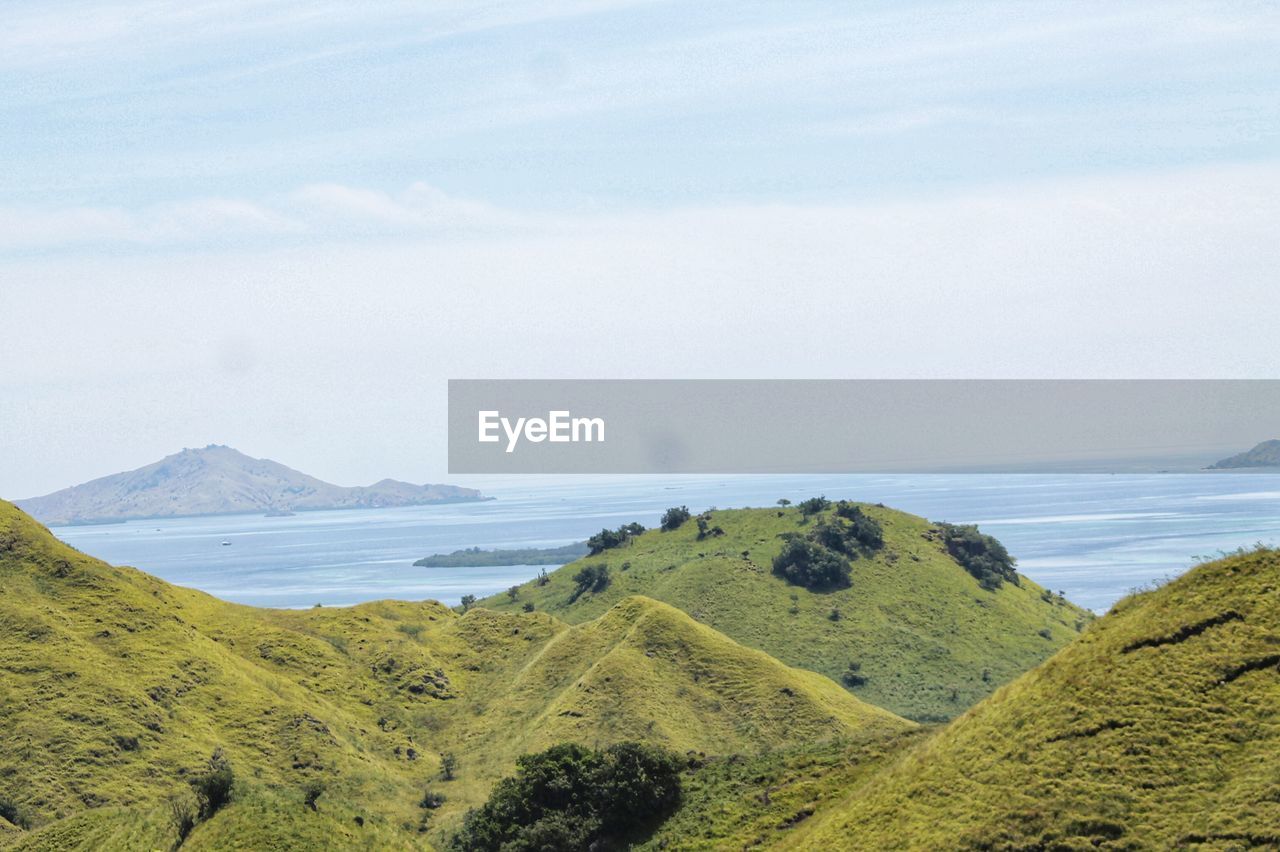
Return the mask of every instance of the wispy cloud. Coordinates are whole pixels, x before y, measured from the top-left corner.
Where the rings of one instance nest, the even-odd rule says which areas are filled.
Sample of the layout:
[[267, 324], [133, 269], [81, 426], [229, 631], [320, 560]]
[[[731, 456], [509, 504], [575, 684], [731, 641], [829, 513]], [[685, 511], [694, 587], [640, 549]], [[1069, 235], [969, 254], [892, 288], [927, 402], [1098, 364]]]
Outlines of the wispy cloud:
[[282, 196], [259, 200], [228, 198], [194, 198], [130, 209], [115, 207], [0, 207], [0, 251], [27, 251], [66, 247], [89, 247], [99, 249], [197, 247], [214, 245], [280, 243], [323, 239], [344, 241], [367, 236], [414, 237], [490, 233], [531, 227], [538, 221], [535, 217], [475, 200], [454, 197], [425, 183], [416, 182], [397, 194], [337, 184], [309, 184]]

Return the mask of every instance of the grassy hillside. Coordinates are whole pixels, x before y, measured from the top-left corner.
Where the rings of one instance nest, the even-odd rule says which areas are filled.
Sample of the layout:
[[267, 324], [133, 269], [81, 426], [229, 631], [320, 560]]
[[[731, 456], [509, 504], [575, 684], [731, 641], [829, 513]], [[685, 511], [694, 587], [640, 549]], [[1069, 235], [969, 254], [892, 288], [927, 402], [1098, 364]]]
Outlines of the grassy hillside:
[[[860, 698], [914, 720], [934, 721], [952, 718], [999, 686], [1043, 661], [1072, 638], [1092, 616], [1024, 578], [989, 592], [953, 559], [928, 520], [882, 507], [862, 505], [861, 509], [883, 527], [884, 547], [855, 560], [849, 588], [814, 592], [772, 575], [770, 564], [784, 545], [780, 535], [806, 532], [832, 515], [832, 510], [806, 520], [798, 510], [747, 509], [710, 512], [709, 528], [719, 527], [724, 533], [700, 540], [693, 520], [670, 532], [651, 530], [618, 547], [560, 568], [543, 583], [534, 580], [519, 587], [515, 598], [503, 593], [480, 602], [480, 607], [519, 612], [529, 605], [575, 624], [594, 618], [629, 595], [641, 594], [679, 607], [700, 622], [788, 664], [819, 672], [839, 682], [852, 664], [856, 665], [852, 691]], [[575, 575], [586, 565], [608, 565], [608, 587], [575, 597]]]
[[1202, 566], [1167, 586], [1126, 600], [1053, 659], [1005, 688], [883, 772], [853, 788], [847, 802], [803, 828], [792, 841], [800, 848], [1150, 849], [1193, 848], [1217, 849], [1280, 848], [1280, 553], [1261, 550]]
[[[722, 755], [860, 736], [893, 736], [911, 724], [855, 698], [824, 677], [786, 667], [651, 599], [626, 598], [594, 620], [571, 627], [545, 613], [455, 612], [437, 603], [377, 603], [343, 609], [272, 611], [234, 605], [78, 554], [9, 504], [0, 503], [0, 743], [0, 847], [17, 849], [170, 848], [179, 839], [174, 814], [193, 808], [191, 779], [206, 773], [217, 750], [236, 773], [232, 802], [193, 829], [182, 848], [425, 848], [444, 837], [466, 808], [483, 800], [494, 780], [510, 772], [516, 756], [565, 739], [598, 745], [635, 737], [683, 751]], [[428, 790], [445, 798], [439, 808], [421, 806]], [[457, 767], [444, 773], [446, 753]]]

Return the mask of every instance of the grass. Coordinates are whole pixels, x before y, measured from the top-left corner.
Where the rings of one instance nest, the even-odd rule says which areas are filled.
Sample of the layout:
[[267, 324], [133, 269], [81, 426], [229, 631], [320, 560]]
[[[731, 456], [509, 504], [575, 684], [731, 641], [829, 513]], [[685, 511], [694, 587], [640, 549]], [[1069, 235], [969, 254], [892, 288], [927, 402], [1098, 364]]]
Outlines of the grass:
[[[181, 848], [330, 848], [409, 849], [439, 846], [469, 807], [482, 802], [494, 780], [510, 772], [518, 755], [570, 739], [594, 746], [636, 738], [711, 758], [855, 737], [893, 737], [915, 726], [887, 711], [868, 705], [820, 675], [788, 667], [760, 651], [744, 647], [667, 604], [631, 596], [572, 627], [547, 613], [506, 613], [476, 609], [461, 615], [438, 603], [381, 602], [349, 607], [276, 612], [235, 605], [88, 557], [68, 547], [10, 504], [0, 505], [0, 743], [0, 801], [10, 802], [31, 830], [0, 824], [0, 849], [174, 848], [180, 841], [169, 802], [191, 796], [189, 781], [219, 748], [236, 773], [232, 802], [192, 830]], [[438, 810], [420, 807], [428, 788], [446, 798]], [[455, 778], [442, 779], [443, 754], [457, 755]], [[312, 809], [306, 802], [317, 782], [323, 788]]]
[[807, 826], [792, 839], [797, 848], [1143, 849], [1199, 848], [1203, 849], [1280, 848], [1280, 553], [1260, 549], [1204, 565], [1165, 586], [1123, 600], [1064, 651], [976, 707], [887, 769], [851, 789], [847, 800]]
[[[521, 586], [514, 600], [505, 593], [481, 601], [478, 605], [501, 611], [521, 611], [527, 604], [575, 624], [593, 619], [629, 595], [645, 595], [682, 609], [696, 620], [790, 665], [824, 674], [838, 682], [853, 662], [864, 682], [850, 688], [859, 698], [908, 718], [928, 722], [948, 720], [1015, 677], [1043, 661], [1077, 635], [1093, 616], [1027, 580], [988, 592], [948, 554], [927, 520], [882, 507], [861, 505], [883, 528], [886, 546], [874, 555], [855, 560], [850, 588], [815, 593], [771, 575], [771, 561], [781, 548], [780, 534], [807, 531], [819, 518], [806, 521], [798, 510], [750, 509], [712, 511], [710, 525], [722, 528], [725, 535], [699, 540], [693, 520], [670, 532], [652, 530], [618, 547], [552, 571], [545, 586], [534, 580]], [[584, 594], [572, 602], [575, 574], [586, 565], [607, 564], [611, 583], [601, 592]]]

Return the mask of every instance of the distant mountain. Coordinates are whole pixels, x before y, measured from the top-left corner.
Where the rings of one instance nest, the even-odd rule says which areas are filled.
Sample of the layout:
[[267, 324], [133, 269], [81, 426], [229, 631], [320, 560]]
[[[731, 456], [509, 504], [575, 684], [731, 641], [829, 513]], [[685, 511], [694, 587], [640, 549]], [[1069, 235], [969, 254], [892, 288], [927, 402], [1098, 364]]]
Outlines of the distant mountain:
[[201, 449], [186, 449], [145, 467], [100, 478], [44, 496], [15, 501], [21, 508], [46, 524], [96, 523], [160, 517], [334, 509], [375, 508], [486, 500], [477, 490], [447, 485], [416, 485], [387, 478], [369, 486], [345, 487], [328, 483], [271, 460], [252, 458], [228, 446], [210, 445]]
[[1218, 470], [1263, 467], [1280, 467], [1280, 440], [1268, 440], [1260, 443], [1250, 450], [1219, 461], [1209, 466], [1209, 470]]

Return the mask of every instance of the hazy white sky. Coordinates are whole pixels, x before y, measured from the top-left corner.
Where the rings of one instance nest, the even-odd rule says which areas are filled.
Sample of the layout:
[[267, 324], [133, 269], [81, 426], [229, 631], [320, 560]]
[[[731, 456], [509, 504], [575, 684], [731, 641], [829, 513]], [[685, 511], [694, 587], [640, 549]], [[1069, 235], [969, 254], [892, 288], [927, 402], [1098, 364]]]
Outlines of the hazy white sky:
[[1276, 377], [1280, 307], [1280, 13], [1273, 3], [900, 3], [676, 4], [612, 0], [434, 5], [211, 0], [199, 3], [9, 3], [0, 47], [0, 496], [21, 498], [150, 461], [183, 447], [223, 442], [347, 485], [388, 477], [443, 480], [445, 381], [451, 377]]

